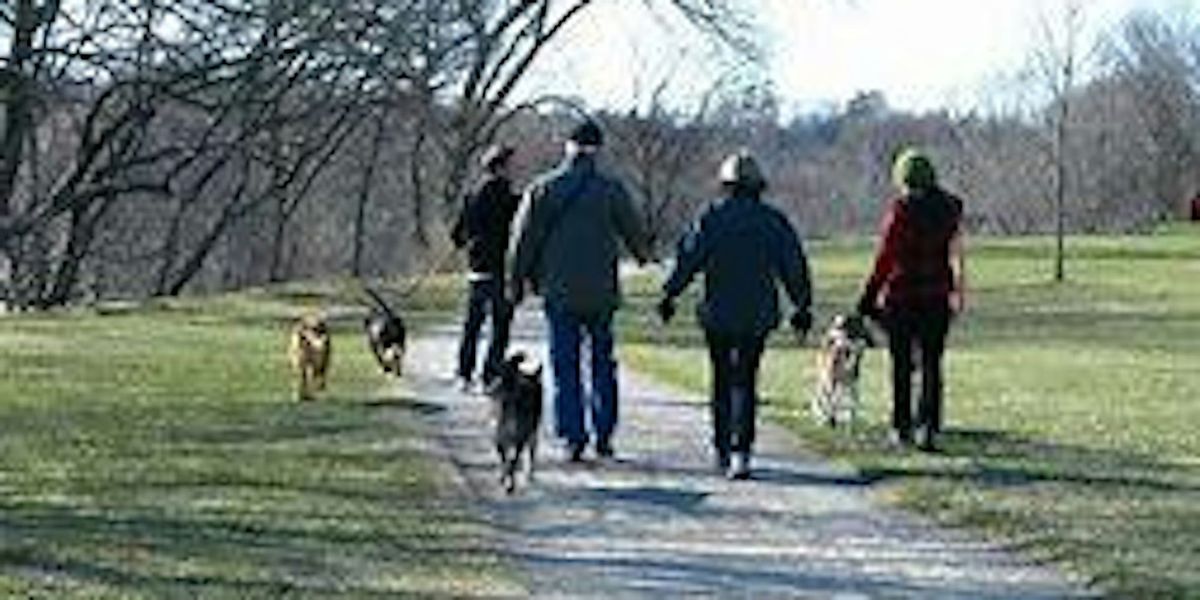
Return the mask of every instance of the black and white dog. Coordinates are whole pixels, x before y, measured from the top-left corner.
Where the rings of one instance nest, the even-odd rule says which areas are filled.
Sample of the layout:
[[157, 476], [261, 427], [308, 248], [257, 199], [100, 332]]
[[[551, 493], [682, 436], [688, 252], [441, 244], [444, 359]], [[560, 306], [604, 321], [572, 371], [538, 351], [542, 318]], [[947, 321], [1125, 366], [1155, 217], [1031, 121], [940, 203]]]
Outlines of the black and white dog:
[[528, 453], [527, 480], [533, 481], [536, 461], [538, 431], [540, 426], [543, 400], [542, 369], [540, 365], [531, 372], [521, 368], [527, 357], [521, 353], [516, 353], [507, 359], [500, 368], [497, 379], [488, 391], [494, 403], [496, 419], [495, 442], [500, 461], [500, 482], [506, 493], [511, 494], [516, 490], [516, 473], [520, 466], [520, 459], [523, 452]]
[[383, 372], [399, 376], [403, 374], [403, 364], [406, 347], [406, 328], [403, 321], [374, 290], [364, 287], [364, 289], [375, 305], [363, 322], [369, 346]]

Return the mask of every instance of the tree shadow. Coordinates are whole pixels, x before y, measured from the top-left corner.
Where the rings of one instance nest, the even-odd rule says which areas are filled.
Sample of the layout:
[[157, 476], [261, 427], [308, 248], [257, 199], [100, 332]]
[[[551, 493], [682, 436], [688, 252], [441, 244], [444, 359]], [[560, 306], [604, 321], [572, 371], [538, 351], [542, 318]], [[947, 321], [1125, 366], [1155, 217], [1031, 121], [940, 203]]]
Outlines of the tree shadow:
[[1136, 488], [1149, 491], [1172, 492], [1200, 492], [1200, 469], [1161, 461], [1158, 457], [1127, 451], [1048, 442], [997, 430], [975, 429], [948, 430], [943, 434], [941, 456], [950, 460], [907, 466], [873, 466], [862, 469], [863, 477], [875, 483], [897, 477], [915, 477], [976, 482], [991, 487], [1013, 487], [1045, 482], [1069, 483], [1099, 488]]
[[[463, 502], [437, 492], [423, 446], [409, 440], [418, 431], [373, 413], [380, 409], [404, 411], [418, 420], [443, 409], [402, 395], [363, 401], [285, 405], [260, 403], [151, 407], [126, 406], [74, 416], [88, 431], [88, 453], [70, 443], [42, 451], [37, 460], [46, 469], [21, 472], [0, 488], [0, 579], [46, 592], [47, 597], [68, 596], [87, 589], [105, 597], [395, 597], [417, 592], [432, 597], [456, 597], [454, 581], [429, 585], [446, 577], [491, 581], [495, 556], [483, 538], [486, 527]], [[0, 469], [14, 469], [14, 464], [0, 462]], [[42, 443], [30, 433], [29, 443]]]
[[391, 396], [387, 397], [375, 397], [362, 402], [362, 406], [372, 409], [386, 409], [414, 413], [423, 417], [430, 417], [445, 413], [447, 409], [444, 405], [420, 400], [411, 396]]

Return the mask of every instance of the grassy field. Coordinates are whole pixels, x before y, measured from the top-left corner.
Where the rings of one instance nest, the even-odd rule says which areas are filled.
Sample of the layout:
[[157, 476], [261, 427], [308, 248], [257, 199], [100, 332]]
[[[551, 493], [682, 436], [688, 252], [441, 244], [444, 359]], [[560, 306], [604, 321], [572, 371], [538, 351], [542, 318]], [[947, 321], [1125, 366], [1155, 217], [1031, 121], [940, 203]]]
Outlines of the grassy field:
[[[0, 598], [393, 598], [399, 595], [469, 596], [520, 593], [487, 545], [490, 532], [456, 497], [445, 467], [431, 458], [422, 436], [422, 417], [435, 410], [389, 386], [370, 361], [355, 318], [337, 323], [331, 390], [317, 402], [295, 403], [284, 352], [288, 322], [303, 307], [337, 303], [336, 286], [323, 290], [307, 287], [146, 306], [105, 316], [82, 310], [52, 315], [5, 317], [0, 326]], [[416, 323], [436, 311], [437, 293], [408, 310]]]
[[[765, 362], [763, 387], [769, 417], [790, 427], [812, 449], [857, 466], [883, 498], [945, 522], [977, 528], [1007, 540], [1036, 558], [1056, 561], [1119, 598], [1200, 598], [1200, 335], [1200, 230], [1182, 227], [1139, 238], [1081, 238], [1069, 240], [1068, 283], [1050, 283], [1050, 240], [974, 240], [970, 255], [972, 306], [953, 331], [948, 362], [947, 436], [943, 455], [891, 451], [883, 444], [890, 393], [885, 386], [887, 363], [884, 351], [871, 351], [865, 370], [866, 422], [852, 433], [832, 433], [814, 424], [806, 409], [813, 377], [811, 349], [799, 348], [782, 334]], [[627, 361], [668, 381], [702, 392], [707, 385], [706, 363], [694, 323], [684, 320], [665, 331], [645, 326], [656, 283], [643, 281], [634, 286], [633, 307], [623, 317]], [[814, 243], [810, 248], [817, 286], [818, 322], [852, 305], [871, 258], [866, 243]]]

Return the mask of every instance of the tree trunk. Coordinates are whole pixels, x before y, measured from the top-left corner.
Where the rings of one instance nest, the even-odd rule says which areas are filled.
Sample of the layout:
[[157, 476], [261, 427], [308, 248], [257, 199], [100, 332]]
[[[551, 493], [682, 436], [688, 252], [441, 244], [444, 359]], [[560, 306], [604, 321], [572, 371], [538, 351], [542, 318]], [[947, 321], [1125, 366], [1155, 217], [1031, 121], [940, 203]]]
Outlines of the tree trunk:
[[277, 190], [277, 195], [275, 203], [275, 215], [268, 278], [269, 283], [278, 283], [284, 280], [283, 266], [285, 237], [288, 218], [288, 212], [285, 205], [286, 201], [286, 190]]
[[416, 133], [416, 138], [411, 149], [410, 160], [410, 183], [412, 191], [412, 201], [413, 235], [418, 244], [423, 248], [429, 248], [429, 239], [425, 223], [426, 217], [425, 213], [426, 203], [424, 188], [424, 178], [422, 160], [422, 155], [426, 139], [426, 133], [423, 127]]
[[54, 280], [49, 290], [40, 301], [41, 308], [47, 308], [66, 305], [71, 299], [71, 295], [78, 283], [82, 264], [91, 249], [97, 226], [103, 217], [115, 203], [117, 197], [109, 196], [98, 203], [78, 206], [72, 209], [69, 236], [67, 247], [54, 275]]
[[38, 27], [38, 16], [32, 0], [18, 0], [16, 7], [14, 34], [9, 51], [10, 60], [6, 69], [0, 73], [0, 90], [4, 91], [6, 120], [0, 148], [0, 220], [10, 216], [12, 211], [11, 203], [18, 167], [22, 160], [22, 149], [32, 123], [32, 114], [27, 65], [32, 55], [33, 36]]
[[1067, 168], [1066, 164], [1067, 121], [1069, 114], [1069, 101], [1064, 94], [1060, 105], [1059, 116], [1056, 131], [1056, 169], [1055, 202], [1056, 213], [1055, 226], [1056, 243], [1055, 266], [1055, 282], [1065, 282], [1065, 249], [1066, 209], [1065, 204]]
[[365, 165], [356, 208], [353, 241], [353, 252], [351, 269], [353, 277], [361, 277], [363, 273], [363, 259], [365, 240], [366, 209], [369, 199], [377, 163], [384, 137], [383, 133], [386, 125], [386, 109], [380, 108], [375, 130], [367, 161]]

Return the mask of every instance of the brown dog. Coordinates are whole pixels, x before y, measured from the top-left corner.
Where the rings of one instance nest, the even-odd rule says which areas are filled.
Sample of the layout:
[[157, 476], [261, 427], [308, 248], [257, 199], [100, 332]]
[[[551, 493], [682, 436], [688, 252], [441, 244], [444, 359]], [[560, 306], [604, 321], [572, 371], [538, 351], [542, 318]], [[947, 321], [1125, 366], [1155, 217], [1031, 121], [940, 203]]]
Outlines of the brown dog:
[[289, 356], [298, 377], [297, 396], [298, 400], [312, 400], [314, 389], [319, 391], [324, 389], [331, 356], [331, 340], [327, 323], [323, 317], [310, 312], [299, 319], [292, 330], [289, 348]]
[[861, 315], [836, 315], [823, 337], [816, 357], [817, 383], [812, 400], [812, 410], [815, 417], [832, 427], [836, 427], [839, 422], [848, 424], [853, 422], [860, 405], [859, 386], [861, 360], [866, 348], [876, 345], [864, 320]]

